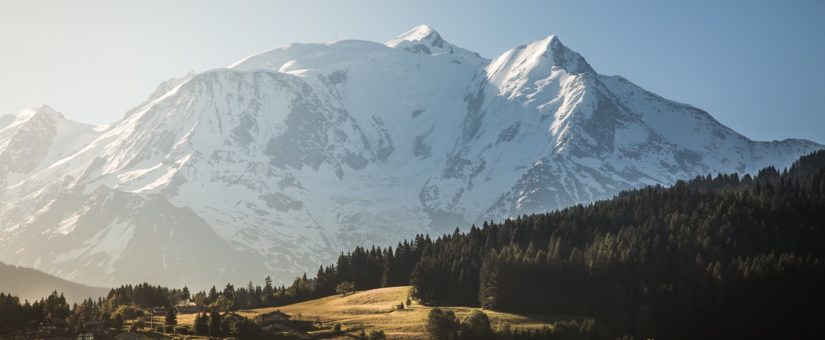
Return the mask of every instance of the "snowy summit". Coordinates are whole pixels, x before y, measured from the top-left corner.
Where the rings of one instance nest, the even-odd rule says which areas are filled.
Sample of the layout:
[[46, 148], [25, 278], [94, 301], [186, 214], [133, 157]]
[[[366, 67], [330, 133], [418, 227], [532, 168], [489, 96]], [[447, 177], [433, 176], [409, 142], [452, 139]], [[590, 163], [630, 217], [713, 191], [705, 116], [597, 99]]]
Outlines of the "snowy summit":
[[[104, 286], [146, 281], [174, 286], [204, 282], [245, 282], [269, 275], [283, 281], [332, 261], [343, 250], [358, 245], [387, 245], [418, 233], [436, 234], [492, 219], [496, 220], [608, 198], [622, 190], [653, 184], [669, 185], [678, 180], [711, 173], [749, 173], [770, 165], [784, 168], [799, 156], [824, 147], [805, 140], [755, 142], [728, 128], [700, 109], [662, 98], [621, 77], [600, 75], [585, 59], [552, 35], [507, 51], [491, 60], [449, 43], [431, 27], [421, 25], [384, 44], [353, 39], [321, 44], [294, 44], [245, 58], [231, 66], [167, 80], [142, 104], [103, 129], [70, 121], [47, 107], [0, 117], [0, 226], [0, 261], [34, 268], [83, 283]], [[130, 267], [153, 268], [137, 277]]]

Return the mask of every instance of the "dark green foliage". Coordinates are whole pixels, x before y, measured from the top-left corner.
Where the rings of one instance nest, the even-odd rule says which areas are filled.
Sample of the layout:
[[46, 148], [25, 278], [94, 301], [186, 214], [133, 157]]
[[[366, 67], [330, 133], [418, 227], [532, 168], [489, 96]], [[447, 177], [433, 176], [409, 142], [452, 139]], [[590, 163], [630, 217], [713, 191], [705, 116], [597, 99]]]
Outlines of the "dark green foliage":
[[114, 312], [122, 317], [127, 320], [131, 320], [135, 319], [144, 315], [144, 311], [137, 306], [132, 304], [128, 304], [124, 305], [119, 305], [114, 308]]
[[262, 339], [266, 338], [266, 334], [261, 330], [259, 326], [249, 319], [244, 318], [237, 320], [233, 319], [228, 323], [227, 327], [230, 332], [235, 335], [238, 340], [257, 339]]
[[208, 330], [211, 335], [216, 335], [220, 334], [221, 330], [222, 319], [220, 313], [216, 311], [212, 311], [209, 316], [208, 321]]
[[177, 301], [181, 299], [182, 291], [159, 286], [153, 286], [147, 283], [143, 283], [134, 286], [126, 285], [111, 290], [107, 296], [107, 300], [113, 305], [134, 304], [142, 308], [161, 307], [171, 307]]
[[372, 340], [385, 340], [386, 336], [382, 330], [371, 330], [367, 336], [367, 339]]
[[[584, 319], [582, 320], [577, 320], [563, 321], [555, 323], [553, 328], [545, 328], [537, 330], [520, 330], [500, 332], [496, 335], [497, 339], [524, 340], [586, 340], [597, 339], [593, 319]], [[615, 338], [620, 340], [620, 337]]]
[[[756, 177], [731, 175], [710, 176], [676, 184], [671, 188], [654, 187], [624, 192], [614, 199], [540, 215], [524, 216], [460, 233], [448, 234], [427, 245], [411, 277], [415, 295], [425, 303], [477, 306], [505, 311], [563, 315], [584, 315], [596, 318], [597, 332], [604, 337], [625, 336], [665, 338], [806, 338], [825, 331], [825, 308], [825, 262], [825, 150], [802, 158], [783, 173], [771, 168], [763, 169]], [[467, 291], [478, 292], [475, 297], [462, 294]]]
[[171, 326], [177, 325], [177, 313], [175, 309], [176, 308], [168, 308], [167, 311], [165, 318], [165, 325], [173, 325]]
[[460, 328], [460, 339], [476, 339], [480, 340], [487, 339], [491, 340], [495, 338], [488, 316], [483, 312], [475, 309], [471, 314], [466, 317], [461, 323]]
[[429, 311], [425, 327], [430, 339], [441, 340], [453, 339], [456, 335], [459, 329], [459, 323], [455, 315], [452, 311], [447, 311], [445, 312], [438, 308], [434, 308]]
[[[24, 308], [20, 303], [19, 299], [15, 296], [0, 293], [0, 333], [6, 330], [19, 328], [24, 326], [27, 320], [26, 314], [35, 314], [30, 305], [28, 308]], [[43, 314], [41, 310], [38, 314]]]
[[196, 335], [209, 335], [209, 316], [205, 312], [197, 314], [193, 323], [193, 330]]

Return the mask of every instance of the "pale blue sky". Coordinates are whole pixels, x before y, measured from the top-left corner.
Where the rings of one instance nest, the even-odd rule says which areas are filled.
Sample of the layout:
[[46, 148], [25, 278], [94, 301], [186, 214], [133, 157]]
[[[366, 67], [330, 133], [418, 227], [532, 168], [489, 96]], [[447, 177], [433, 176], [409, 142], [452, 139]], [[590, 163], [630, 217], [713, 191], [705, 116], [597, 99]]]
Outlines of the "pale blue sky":
[[567, 45], [582, 54], [602, 74], [619, 74], [660, 95], [707, 110], [720, 121], [751, 138], [765, 140], [799, 137], [825, 143], [825, 53], [825, 1], [442, 1], [134, 1], [127, 4], [117, 1], [0, 1], [0, 114], [12, 113], [24, 107], [48, 104], [65, 113], [71, 119], [95, 123], [110, 123], [150, 94], [158, 82], [193, 71], [224, 67], [248, 55], [293, 42], [322, 42], [341, 39], [363, 39], [383, 42], [419, 24], [427, 24], [439, 31], [446, 40], [491, 58], [512, 47], [555, 33]]

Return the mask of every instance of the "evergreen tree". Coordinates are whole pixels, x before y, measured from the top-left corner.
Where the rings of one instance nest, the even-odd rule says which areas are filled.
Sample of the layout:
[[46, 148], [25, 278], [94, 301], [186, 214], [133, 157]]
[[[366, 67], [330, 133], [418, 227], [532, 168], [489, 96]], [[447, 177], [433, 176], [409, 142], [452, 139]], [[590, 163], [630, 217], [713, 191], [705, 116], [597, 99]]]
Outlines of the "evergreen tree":
[[178, 325], [177, 324], [177, 313], [175, 309], [176, 308], [168, 308], [167, 311], [165, 318], [165, 325], [170, 326]]
[[208, 320], [208, 326], [209, 332], [212, 336], [216, 335], [221, 334], [221, 326], [222, 320], [221, 316], [219, 312], [213, 310], [210, 314]]

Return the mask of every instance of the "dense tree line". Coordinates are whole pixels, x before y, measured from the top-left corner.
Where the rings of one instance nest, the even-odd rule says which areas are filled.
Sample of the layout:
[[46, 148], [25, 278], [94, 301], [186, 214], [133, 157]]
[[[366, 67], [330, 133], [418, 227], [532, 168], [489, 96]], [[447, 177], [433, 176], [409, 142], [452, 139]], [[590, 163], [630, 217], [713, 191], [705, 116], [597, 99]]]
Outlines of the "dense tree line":
[[211, 306], [220, 310], [231, 310], [278, 306], [299, 302], [335, 294], [340, 283], [351, 283], [354, 290], [364, 290], [382, 287], [406, 285], [410, 283], [410, 276], [419, 260], [424, 247], [432, 242], [428, 236], [420, 235], [412, 242], [406, 241], [400, 242], [395, 248], [370, 247], [372, 248], [357, 247], [352, 251], [340, 255], [335, 265], [321, 266], [314, 277], [310, 278], [305, 274], [294, 279], [290, 285], [274, 286], [270, 277], [266, 278], [263, 287], [255, 285], [251, 282], [243, 288], [228, 283], [222, 291], [213, 286], [209, 291], [195, 293], [191, 299], [200, 305]]
[[32, 303], [25, 301], [22, 304], [16, 296], [0, 293], [0, 332], [22, 328], [32, 321], [38, 321], [48, 317], [63, 319], [70, 315], [70, 307], [63, 295], [54, 292], [47, 297]]
[[412, 276], [415, 294], [426, 303], [478, 306], [503, 311], [594, 316], [600, 335], [668, 338], [749, 337], [781, 337], [804, 338], [825, 331], [825, 289], [825, 178], [825, 151], [798, 160], [790, 169], [782, 172], [766, 167], [755, 176], [720, 175], [676, 183], [672, 188], [652, 187], [624, 192], [614, 199], [540, 215], [525, 216], [498, 223], [485, 223], [483, 227], [440, 237], [425, 248]]

